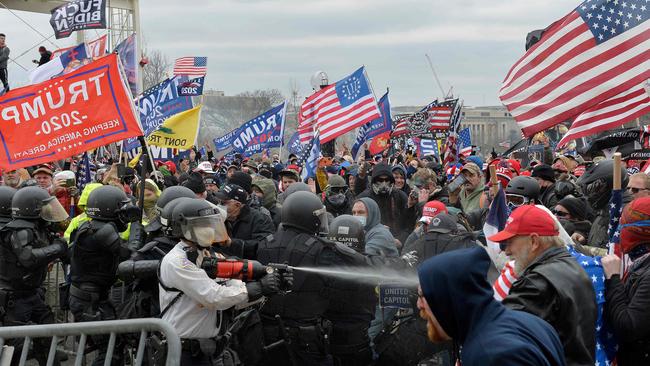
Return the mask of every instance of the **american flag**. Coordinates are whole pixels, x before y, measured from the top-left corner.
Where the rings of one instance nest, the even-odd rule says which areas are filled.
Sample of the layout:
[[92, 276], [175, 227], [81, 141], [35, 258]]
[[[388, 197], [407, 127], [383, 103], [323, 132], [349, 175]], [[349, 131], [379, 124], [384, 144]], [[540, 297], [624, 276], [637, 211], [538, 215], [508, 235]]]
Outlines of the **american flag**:
[[560, 148], [570, 141], [582, 137], [606, 131], [624, 124], [631, 120], [644, 115], [650, 112], [650, 98], [644, 89], [643, 85], [639, 85], [595, 106], [588, 109], [580, 114], [573, 122], [571, 127], [558, 144]]
[[439, 154], [437, 140], [433, 139], [420, 139], [419, 144], [419, 150], [420, 156], [433, 155], [434, 155], [439, 158]]
[[471, 133], [469, 128], [465, 128], [458, 133], [458, 140], [460, 148], [459, 155], [462, 156], [468, 156], [471, 154], [472, 150]]
[[301, 176], [303, 180], [307, 179], [309, 177], [313, 177], [316, 175], [316, 171], [318, 160], [321, 155], [321, 147], [320, 140], [317, 134], [305, 147], [298, 161], [298, 165], [302, 167]]
[[622, 192], [619, 188], [619, 190], [613, 190], [611, 198], [609, 205], [609, 209], [610, 219], [608, 228], [609, 244], [609, 253], [615, 254], [620, 257], [622, 257], [622, 250], [620, 244], [620, 236], [619, 223], [622, 212], [623, 207], [622, 200]]
[[500, 98], [527, 137], [575, 117], [594, 106], [639, 85], [650, 77], [650, 22], [647, 22], [650, 5], [647, 0], [587, 0], [565, 17], [551, 25], [540, 41], [530, 48], [522, 58], [516, 62], [505, 78], [500, 93]]
[[458, 100], [454, 99], [452, 100], [447, 100], [440, 102], [435, 101], [424, 108], [428, 115], [428, 121], [430, 125], [430, 130], [448, 130], [450, 126], [451, 118], [456, 104]]
[[175, 75], [182, 75], [193, 76], [197, 77], [206, 75], [207, 71], [207, 57], [183, 57], [176, 59], [174, 64], [173, 73]]
[[76, 177], [77, 187], [80, 193], [82, 192], [86, 184], [90, 183], [92, 179], [91, 178], [91, 164], [89, 160], [88, 152], [85, 152], [81, 160], [78, 164], [76, 168]]
[[394, 121], [393, 122], [395, 126], [395, 127], [391, 134], [391, 137], [396, 137], [404, 135], [409, 133], [408, 124], [408, 122], [410, 115], [397, 115]]
[[345, 78], [320, 90], [305, 100], [300, 109], [298, 130], [300, 134], [300, 142], [306, 143], [313, 139], [316, 130], [319, 134], [321, 143], [325, 143], [349, 131], [382, 116], [363, 66], [352, 74]]

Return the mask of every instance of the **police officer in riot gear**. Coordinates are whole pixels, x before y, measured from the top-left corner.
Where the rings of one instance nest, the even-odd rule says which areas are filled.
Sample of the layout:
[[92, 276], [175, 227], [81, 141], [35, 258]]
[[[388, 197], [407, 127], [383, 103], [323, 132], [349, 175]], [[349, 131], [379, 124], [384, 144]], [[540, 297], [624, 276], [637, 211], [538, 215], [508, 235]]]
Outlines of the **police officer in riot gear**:
[[[0, 253], [0, 314], [4, 326], [54, 323], [54, 317], [50, 307], [45, 304], [42, 286], [46, 277], [48, 264], [65, 255], [67, 248], [66, 242], [56, 236], [49, 225], [63, 221], [69, 216], [56, 198], [51, 196], [42, 188], [33, 186], [23, 188], [15, 192], [11, 200], [12, 221], [4, 225], [0, 233], [2, 239]], [[48, 341], [36, 339], [34, 343], [35, 356], [40, 365], [45, 365], [47, 359]], [[6, 200], [11, 192], [3, 188], [1, 203], [6, 216]], [[15, 355], [20, 355], [20, 349], [16, 349]], [[16, 356], [14, 363], [19, 360]]]
[[[372, 354], [368, 332], [370, 323], [374, 317], [377, 300], [374, 291], [374, 286], [366, 283], [340, 280], [336, 282], [335, 287], [329, 291], [330, 302], [324, 317], [332, 322], [332, 334], [330, 348], [336, 366], [343, 365], [368, 365], [372, 360]], [[364, 229], [359, 220], [350, 215], [340, 215], [330, 223], [328, 239], [332, 241], [346, 246], [358, 253], [363, 253], [365, 248], [365, 236]]]
[[[71, 236], [71, 267], [70, 272], [71, 282], [69, 306], [76, 322], [107, 320], [116, 319], [115, 309], [109, 300], [109, 294], [111, 286], [115, 281], [119, 262], [129, 257], [130, 252], [126, 244], [120, 238], [119, 233], [126, 230], [129, 222], [138, 221], [141, 217], [141, 211], [134, 206], [123, 191], [113, 186], [103, 186], [94, 190], [89, 196], [86, 211], [90, 221], [83, 223]], [[108, 343], [108, 336], [91, 337], [99, 352], [92, 365], [103, 364]], [[119, 364], [120, 360], [116, 353], [112, 363]]]
[[[286, 364], [288, 359], [292, 365], [317, 365], [327, 360], [331, 325], [324, 317], [330, 302], [329, 289], [336, 287], [332, 278], [322, 276], [316, 273], [297, 270], [294, 274], [292, 291], [283, 296], [271, 296], [261, 310], [268, 364]], [[261, 244], [258, 250], [258, 259], [262, 264], [275, 263], [284, 263], [296, 267], [318, 267], [348, 264], [347, 255], [354, 261], [358, 254], [354, 250], [319, 237], [319, 232], [327, 236], [328, 231], [326, 210], [319, 198], [311, 192], [300, 191], [291, 194], [284, 202], [282, 208], [282, 225], [273, 239]]]
[[181, 365], [233, 365], [238, 356], [228, 347], [228, 320], [222, 311], [256, 300], [262, 296], [278, 292], [280, 280], [278, 273], [267, 274], [258, 282], [243, 283], [239, 280], [227, 280], [216, 282], [213, 278], [218, 271], [210, 266], [215, 262], [210, 260], [215, 254], [211, 249], [212, 244], [225, 241], [227, 237], [223, 213], [205, 200], [192, 199], [181, 201], [172, 211], [171, 227], [180, 233], [180, 241], [162, 260], [159, 271], [161, 318], [171, 324], [182, 339], [182, 350]]
[[12, 220], [11, 212], [12, 214], [11, 205], [12, 199], [17, 190], [11, 187], [7, 186], [0, 186], [0, 228]]

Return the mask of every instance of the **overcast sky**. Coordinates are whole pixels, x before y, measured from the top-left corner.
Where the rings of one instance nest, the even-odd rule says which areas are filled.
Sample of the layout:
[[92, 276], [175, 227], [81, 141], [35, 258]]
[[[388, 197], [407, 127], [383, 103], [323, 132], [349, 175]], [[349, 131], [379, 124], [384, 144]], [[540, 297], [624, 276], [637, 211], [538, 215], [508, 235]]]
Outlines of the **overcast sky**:
[[[526, 33], [534, 29], [544, 28], [572, 10], [579, 2], [572, 0], [547, 0], [543, 1], [503, 0], [496, 2], [484, 0], [284, 0], [267, 1], [247, 0], [234, 1], [221, 0], [141, 0], [142, 31], [148, 48], [161, 50], [170, 60], [183, 56], [208, 56], [207, 86], [230, 95], [249, 90], [277, 88], [288, 96], [290, 80], [297, 81], [302, 97], [310, 94], [309, 78], [317, 69], [327, 72], [331, 81], [338, 80], [364, 64], [378, 98], [389, 86], [392, 106], [424, 104], [441, 95], [424, 55], [429, 54], [445, 89], [453, 86], [455, 94], [461, 96], [467, 105], [500, 105], [497, 95], [500, 83], [511, 65], [523, 54]], [[5, 33], [13, 58], [34, 46], [32, 51], [16, 60], [27, 69], [35, 68], [31, 60], [38, 57], [36, 49], [41, 43], [51, 49], [55, 47], [5, 9], [0, 9], [0, 33]], [[19, 12], [17, 14], [47, 37], [53, 35], [48, 15]], [[26, 72], [13, 63], [9, 67], [12, 84], [24, 85], [27, 81]], [[59, 46], [72, 45], [74, 34], [70, 39], [52, 40]], [[95, 38], [97, 32], [89, 31], [86, 38]]]

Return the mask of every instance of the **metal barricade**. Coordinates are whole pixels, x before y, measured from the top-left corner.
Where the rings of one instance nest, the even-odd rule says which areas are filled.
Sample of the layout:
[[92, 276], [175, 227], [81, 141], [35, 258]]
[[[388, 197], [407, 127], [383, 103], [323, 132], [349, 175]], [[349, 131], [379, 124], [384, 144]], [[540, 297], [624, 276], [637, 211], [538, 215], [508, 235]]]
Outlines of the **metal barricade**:
[[150, 318], [136, 319], [59, 324], [30, 325], [20, 326], [0, 327], [0, 359], [7, 339], [24, 338], [19, 366], [24, 366], [27, 360], [30, 342], [34, 338], [52, 338], [50, 345], [47, 364], [52, 365], [55, 359], [57, 344], [60, 339], [70, 336], [79, 336], [74, 366], [81, 366], [84, 358], [87, 336], [92, 335], [110, 335], [104, 366], [109, 366], [115, 349], [117, 334], [132, 333], [140, 333], [136, 356], [135, 365], [141, 365], [145, 354], [145, 344], [148, 332], [156, 331], [164, 334], [167, 344], [166, 366], [180, 365], [181, 351], [181, 344], [179, 336], [169, 323], [160, 319]]

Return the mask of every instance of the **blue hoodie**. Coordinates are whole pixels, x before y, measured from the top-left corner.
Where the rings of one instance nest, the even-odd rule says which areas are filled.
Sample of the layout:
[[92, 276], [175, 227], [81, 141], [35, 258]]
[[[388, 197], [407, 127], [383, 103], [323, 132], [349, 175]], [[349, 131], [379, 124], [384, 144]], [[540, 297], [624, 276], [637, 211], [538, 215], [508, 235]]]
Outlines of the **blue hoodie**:
[[456, 342], [462, 346], [460, 355], [463, 366], [480, 365], [537, 365], [541, 366], [565, 365], [563, 348], [557, 333], [548, 323], [533, 315], [523, 312], [511, 310], [494, 300], [492, 289], [485, 276], [491, 263], [485, 248], [480, 248], [461, 249], [434, 256], [423, 263], [419, 268], [418, 274], [423, 294], [433, 313], [443, 329]]
[[388, 227], [382, 224], [381, 223], [381, 216], [379, 206], [373, 199], [366, 197], [359, 199], [365, 206], [368, 214], [365, 227], [365, 253], [373, 255], [381, 255], [389, 257], [393, 257], [398, 256], [399, 253], [395, 244], [395, 240]]

